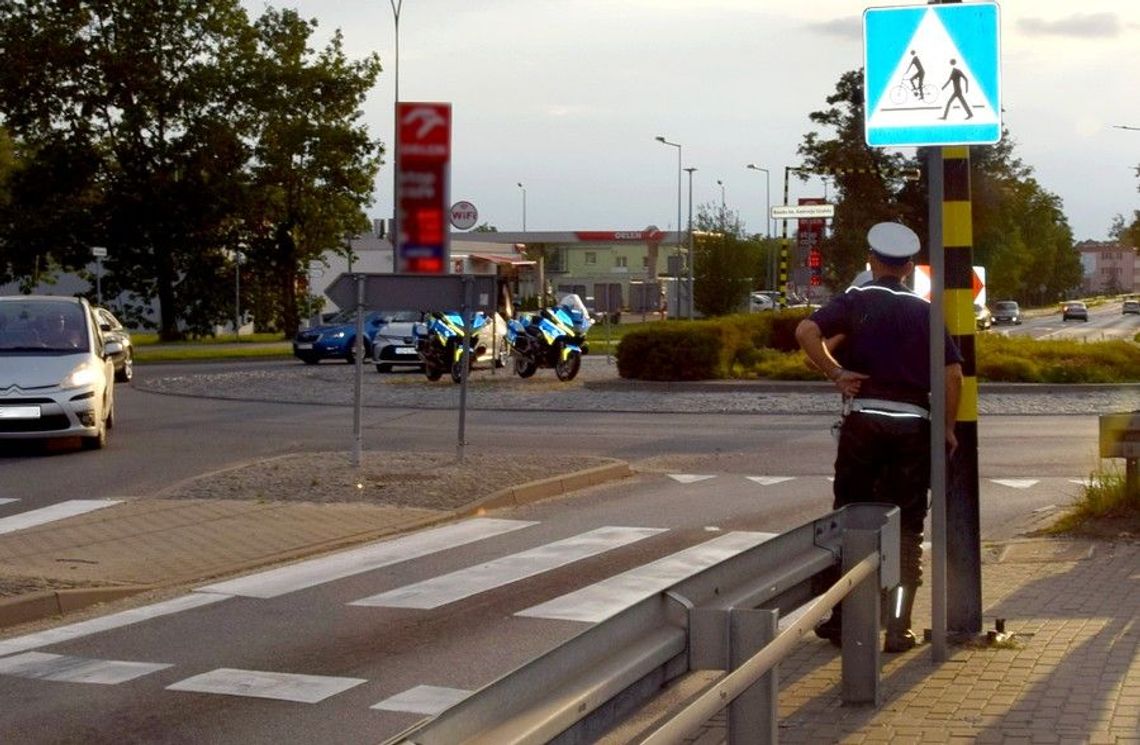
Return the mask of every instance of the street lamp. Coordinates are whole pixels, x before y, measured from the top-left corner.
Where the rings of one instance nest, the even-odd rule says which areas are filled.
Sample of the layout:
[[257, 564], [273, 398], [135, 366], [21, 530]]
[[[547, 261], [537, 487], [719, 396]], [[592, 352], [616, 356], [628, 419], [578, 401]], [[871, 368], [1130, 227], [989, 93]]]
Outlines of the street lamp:
[[[766, 181], [766, 210], [765, 214], [766, 234], [769, 241], [772, 236], [771, 205], [770, 192], [770, 173], [768, 169], [760, 167], [754, 164], [749, 164], [745, 167], [749, 169], [765, 173]], [[771, 269], [772, 289], [777, 289], [776, 270], [776, 255], [773, 250], [771, 257]]]
[[517, 186], [522, 190], [522, 227], [524, 234], [527, 230], [527, 218], [526, 195], [526, 189], [522, 183], [518, 181]]
[[399, 138], [398, 105], [400, 101], [399, 88], [399, 20], [403, 0], [389, 0], [391, 5], [394, 16], [395, 45], [394, 54], [394, 95], [393, 118], [394, 125], [393, 134], [393, 192], [391, 240], [394, 252], [398, 250], [399, 234], [399, 200], [398, 167], [399, 161], [398, 146]]
[[[681, 252], [681, 235], [680, 224], [681, 220], [682, 168], [682, 148], [681, 144], [669, 141], [663, 136], [658, 136], [654, 139], [661, 143], [676, 148], [678, 153], [677, 180], [677, 217], [676, 226], [678, 239], [677, 240], [677, 255], [679, 260]], [[675, 276], [677, 283], [677, 313], [681, 311], [680, 273], [679, 268]], [[690, 298], [690, 318], [691, 316], [691, 296]]]
[[692, 173], [699, 169], [695, 167], [689, 167], [684, 169], [688, 174], [688, 216], [687, 239], [688, 253], [687, 251], [688, 271], [688, 293], [690, 300], [688, 308], [688, 319], [693, 321], [694, 292], [693, 278], [694, 260], [693, 253], [694, 249], [693, 244], [692, 210]]
[[725, 210], [726, 206], [725, 193], [725, 188], [722, 180], [718, 179], [716, 184], [720, 187], [721, 197], [721, 203], [722, 221], [723, 219], [723, 214]]

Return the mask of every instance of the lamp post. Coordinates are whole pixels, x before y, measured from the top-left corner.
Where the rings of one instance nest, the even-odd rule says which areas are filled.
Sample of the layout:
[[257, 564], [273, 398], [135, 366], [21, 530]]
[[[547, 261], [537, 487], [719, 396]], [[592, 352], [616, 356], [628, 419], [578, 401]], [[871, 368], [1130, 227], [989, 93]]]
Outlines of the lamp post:
[[245, 246], [244, 244], [239, 244], [234, 256], [235, 270], [235, 317], [234, 321], [235, 327], [235, 338], [240, 338], [241, 317], [240, 294], [240, 279], [241, 265], [244, 257], [242, 251]]
[[[680, 224], [681, 220], [682, 168], [682, 148], [681, 144], [669, 141], [663, 136], [658, 136], [654, 139], [661, 143], [676, 148], [678, 154], [677, 177], [677, 217], [676, 226], [678, 239], [677, 240], [677, 257], [680, 258], [681, 252], [681, 235]], [[680, 273], [679, 266], [675, 276], [677, 283], [677, 309], [678, 315], [681, 311], [681, 293]], [[691, 315], [691, 297], [690, 299], [690, 317]]]
[[[748, 164], [746, 167], [751, 170], [759, 171], [765, 173], [766, 181], [766, 210], [765, 214], [766, 236], [770, 240], [772, 236], [771, 206], [770, 191], [770, 173], [768, 169], [760, 167], [754, 164]], [[775, 252], [772, 252], [770, 269], [772, 281], [772, 289], [776, 289], [776, 257]]]
[[684, 169], [688, 174], [688, 210], [687, 233], [687, 242], [688, 250], [687, 254], [688, 270], [688, 294], [690, 299], [688, 309], [688, 319], [693, 321], [694, 303], [694, 286], [693, 282], [694, 256], [692, 217], [692, 173], [699, 169], [695, 167], [689, 167]]
[[527, 231], [527, 212], [526, 193], [526, 189], [522, 182], [518, 182], [517, 185], [521, 190], [522, 194], [522, 229], [524, 233]]
[[389, 0], [393, 11], [394, 21], [395, 46], [394, 51], [394, 72], [393, 139], [393, 192], [391, 241], [394, 253], [393, 257], [395, 261], [395, 253], [398, 249], [399, 239], [399, 200], [398, 165], [399, 161], [398, 144], [399, 123], [397, 118], [398, 105], [400, 101], [399, 88], [399, 20], [403, 0]]

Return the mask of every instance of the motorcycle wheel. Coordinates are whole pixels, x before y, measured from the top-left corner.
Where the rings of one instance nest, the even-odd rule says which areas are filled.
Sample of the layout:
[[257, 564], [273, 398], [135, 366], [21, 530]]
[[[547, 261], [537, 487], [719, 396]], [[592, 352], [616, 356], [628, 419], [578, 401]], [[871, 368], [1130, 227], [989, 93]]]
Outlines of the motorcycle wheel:
[[559, 360], [555, 366], [555, 372], [557, 377], [560, 381], [567, 382], [573, 380], [579, 372], [581, 363], [581, 357], [579, 352], [570, 351], [565, 360]]
[[443, 371], [442, 369], [431, 364], [425, 364], [424, 371], [425, 375], [429, 381], [437, 381], [442, 377]]
[[462, 382], [464, 371], [464, 359], [462, 358], [454, 362], [451, 368], [451, 377], [453, 382], [457, 384]]
[[533, 361], [520, 356], [515, 358], [514, 367], [516, 374], [521, 378], [528, 378], [534, 375], [537, 370], [537, 364]]

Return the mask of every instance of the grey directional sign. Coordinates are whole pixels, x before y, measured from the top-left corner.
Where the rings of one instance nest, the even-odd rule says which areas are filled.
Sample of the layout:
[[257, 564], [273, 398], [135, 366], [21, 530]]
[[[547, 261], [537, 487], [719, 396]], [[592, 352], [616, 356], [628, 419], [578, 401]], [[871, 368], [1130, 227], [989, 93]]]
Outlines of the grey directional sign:
[[[357, 306], [357, 278], [364, 279], [363, 307], [371, 309], [397, 309], [455, 311], [459, 309], [493, 311], [496, 306], [496, 277], [489, 275], [457, 275], [354, 273], [342, 273], [324, 292], [340, 309], [351, 309]], [[470, 282], [471, 294], [467, 295], [466, 286]]]

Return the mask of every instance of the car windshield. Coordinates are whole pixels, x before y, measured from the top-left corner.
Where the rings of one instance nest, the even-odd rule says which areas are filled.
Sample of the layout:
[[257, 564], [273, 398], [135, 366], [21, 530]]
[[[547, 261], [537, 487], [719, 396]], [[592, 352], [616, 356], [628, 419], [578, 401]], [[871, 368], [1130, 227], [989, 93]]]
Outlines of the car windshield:
[[1015, 302], [1000, 302], [995, 305], [998, 310], [1015, 310], [1018, 308], [1018, 304]]
[[83, 352], [90, 350], [83, 309], [76, 303], [39, 300], [19, 300], [0, 303], [0, 352], [22, 351]]
[[407, 310], [397, 310], [393, 311], [382, 311], [381, 314], [387, 323], [396, 322], [417, 322], [422, 320], [422, 315], [419, 311]]

